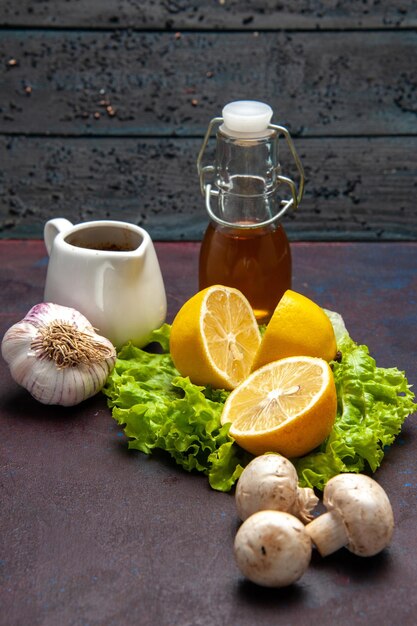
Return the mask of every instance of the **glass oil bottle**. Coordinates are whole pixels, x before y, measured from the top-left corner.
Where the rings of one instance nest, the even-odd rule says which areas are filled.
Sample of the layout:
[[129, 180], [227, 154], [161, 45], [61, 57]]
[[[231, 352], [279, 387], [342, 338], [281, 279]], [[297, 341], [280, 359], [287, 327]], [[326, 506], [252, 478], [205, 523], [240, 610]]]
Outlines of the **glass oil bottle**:
[[[237, 288], [247, 297], [260, 324], [267, 323], [285, 290], [291, 288], [292, 263], [290, 246], [281, 219], [290, 207], [297, 208], [302, 198], [304, 187], [304, 171], [287, 128], [271, 124], [272, 110], [267, 104], [254, 101], [236, 101], [225, 106], [221, 117], [211, 120], [197, 160], [201, 190], [206, 202], [206, 207], [210, 220], [201, 245], [199, 264], [199, 289], [215, 284], [221, 284]], [[298, 190], [292, 179], [282, 175], [278, 156], [278, 140], [280, 136], [284, 137], [294, 160], [299, 175]], [[204, 153], [213, 129], [217, 124], [215, 164], [203, 166]], [[289, 189], [290, 198], [282, 198], [282, 192]]]

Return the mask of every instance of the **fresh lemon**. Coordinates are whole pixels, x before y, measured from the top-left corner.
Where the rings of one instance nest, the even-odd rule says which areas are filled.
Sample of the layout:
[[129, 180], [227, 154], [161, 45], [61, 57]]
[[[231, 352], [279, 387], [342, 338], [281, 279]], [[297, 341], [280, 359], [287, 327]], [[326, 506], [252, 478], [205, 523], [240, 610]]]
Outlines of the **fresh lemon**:
[[335, 421], [337, 405], [336, 390], [332, 371], [328, 363], [323, 359], [305, 356], [294, 356], [270, 363], [255, 371], [228, 396], [221, 418], [222, 425], [231, 421], [230, 434], [241, 447], [255, 455], [259, 455], [268, 452], [277, 452], [288, 458], [302, 456], [318, 446], [329, 434]]
[[264, 334], [262, 341], [253, 363], [252, 371], [270, 362], [290, 356], [303, 355], [322, 358], [328, 361], [334, 359], [337, 351], [336, 340], [332, 324], [323, 309], [314, 302], [301, 294], [288, 289], [283, 295], [274, 312]]
[[188, 376], [193, 383], [199, 385], [211, 385], [216, 388], [233, 389], [245, 378], [249, 375], [254, 356], [260, 344], [260, 332], [252, 309], [247, 299], [239, 290], [221, 285], [215, 285], [198, 292], [183, 305], [173, 321], [170, 338], [170, 352], [175, 365], [182, 376]]

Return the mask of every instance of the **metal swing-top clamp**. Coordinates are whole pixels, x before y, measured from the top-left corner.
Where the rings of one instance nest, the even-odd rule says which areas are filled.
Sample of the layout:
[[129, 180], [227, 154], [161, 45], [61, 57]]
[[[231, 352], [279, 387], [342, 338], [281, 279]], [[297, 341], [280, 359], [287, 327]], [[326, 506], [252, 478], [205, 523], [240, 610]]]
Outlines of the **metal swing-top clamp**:
[[[206, 209], [211, 219], [224, 226], [230, 226], [230, 223], [214, 213], [211, 207], [211, 198], [214, 197], [218, 199], [221, 193], [218, 189], [213, 189], [212, 184], [206, 181], [207, 176], [215, 173], [216, 169], [214, 165], [202, 165], [203, 157], [209, 140], [215, 126], [222, 125], [221, 131], [232, 139], [242, 140], [246, 139], [253, 140], [266, 138], [268, 130], [276, 131], [275, 141], [281, 135], [283, 135], [294, 160], [300, 179], [298, 189], [292, 179], [280, 174], [280, 165], [277, 161], [275, 168], [275, 178], [277, 185], [284, 184], [290, 188], [291, 197], [280, 201], [280, 209], [272, 216], [256, 224], [257, 227], [265, 226], [279, 220], [291, 206], [296, 209], [299, 205], [303, 196], [305, 179], [304, 170], [289, 132], [285, 127], [270, 123], [273, 113], [269, 105], [254, 101], [238, 101], [227, 104], [223, 110], [223, 117], [215, 117], [210, 122], [197, 158], [197, 168], [199, 176], [201, 193], [205, 198]], [[237, 222], [232, 225], [236, 228], [253, 228], [254, 224]]]

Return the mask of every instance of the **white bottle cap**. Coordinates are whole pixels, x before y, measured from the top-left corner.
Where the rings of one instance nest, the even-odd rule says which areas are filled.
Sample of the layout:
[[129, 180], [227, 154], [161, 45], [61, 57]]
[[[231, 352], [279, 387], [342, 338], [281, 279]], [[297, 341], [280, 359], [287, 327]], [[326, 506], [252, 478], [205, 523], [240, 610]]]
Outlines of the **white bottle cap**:
[[273, 112], [270, 106], [262, 102], [247, 100], [230, 102], [224, 107], [222, 113], [225, 127], [231, 131], [239, 133], [258, 133], [266, 130], [272, 118]]

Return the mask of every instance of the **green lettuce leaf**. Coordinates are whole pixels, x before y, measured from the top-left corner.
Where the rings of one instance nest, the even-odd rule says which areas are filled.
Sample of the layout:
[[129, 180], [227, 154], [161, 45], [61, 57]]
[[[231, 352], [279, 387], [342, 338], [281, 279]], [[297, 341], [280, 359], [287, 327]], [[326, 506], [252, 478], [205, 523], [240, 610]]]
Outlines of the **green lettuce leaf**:
[[[164, 450], [187, 471], [197, 470], [206, 474], [212, 488], [228, 492], [252, 457], [240, 449], [228, 433], [228, 425], [221, 426], [220, 417], [228, 391], [193, 385], [188, 378], [183, 378], [175, 368], [168, 351], [170, 326], [165, 324], [151, 336], [152, 351], [142, 350], [129, 343], [119, 351], [116, 365], [104, 389], [113, 416], [122, 427], [129, 441], [129, 447], [149, 454], [156, 448]], [[331, 363], [335, 379], [338, 401], [337, 417], [331, 434], [321, 446], [306, 456], [292, 460], [297, 469], [301, 485], [322, 489], [330, 477], [342, 472], [375, 471], [382, 461], [386, 447], [392, 444], [407, 416], [415, 411], [414, 397], [404, 373], [395, 368], [379, 368], [365, 346], [356, 344], [349, 336], [340, 315], [326, 311], [334, 325], [341, 359]]]
[[414, 412], [417, 408], [413, 401], [414, 396], [408, 383], [404, 373], [395, 368], [378, 368], [366, 346], [356, 344], [346, 332], [338, 340], [338, 348], [342, 355], [340, 362], [336, 361], [331, 362], [335, 380], [338, 402], [337, 417], [332, 431], [326, 441], [316, 450], [302, 458], [293, 461], [298, 473], [301, 486], [313, 487], [322, 490], [327, 481], [333, 476], [342, 472], [357, 472], [370, 471], [375, 472], [381, 463], [387, 446], [391, 445], [398, 434], [406, 417]]
[[[175, 461], [188, 471], [196, 470], [207, 474], [211, 487], [221, 491], [229, 491], [242, 472], [250, 457], [237, 446], [228, 434], [229, 426], [220, 424], [220, 417], [227, 392], [193, 385], [188, 379], [180, 376], [167, 352], [153, 353], [138, 348], [128, 343], [119, 351], [117, 362], [104, 390], [114, 418], [122, 427], [129, 441], [128, 446], [148, 454], [157, 448], [168, 452]], [[170, 327], [166, 324], [152, 335], [151, 342], [157, 342], [164, 351], [168, 349]]]

